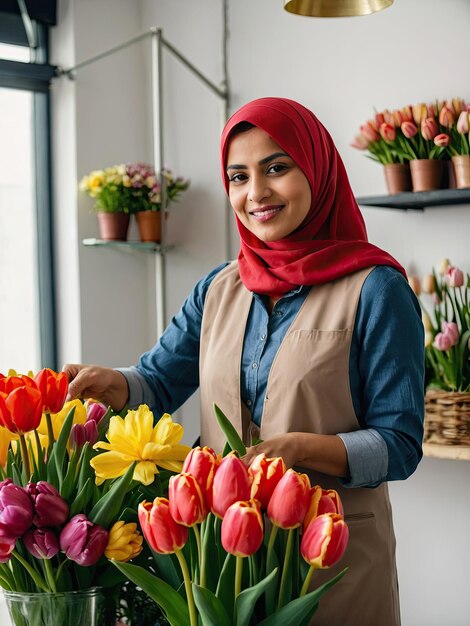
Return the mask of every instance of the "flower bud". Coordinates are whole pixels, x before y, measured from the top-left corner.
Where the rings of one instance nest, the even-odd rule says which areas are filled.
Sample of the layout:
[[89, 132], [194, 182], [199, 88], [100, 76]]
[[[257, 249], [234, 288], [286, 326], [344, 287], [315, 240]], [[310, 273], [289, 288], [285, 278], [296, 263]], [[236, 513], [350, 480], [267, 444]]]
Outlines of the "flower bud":
[[442, 333], [437, 333], [432, 344], [437, 350], [441, 351], [445, 351], [449, 350], [452, 346], [451, 340], [449, 336]]
[[432, 117], [426, 117], [421, 123], [421, 133], [424, 139], [429, 141], [434, 139], [434, 138], [438, 133], [438, 128], [436, 120]]
[[419, 103], [421, 104], [413, 105], [412, 108], [412, 112], [413, 118], [416, 124], [416, 125], [420, 125], [422, 121], [426, 118], [427, 114], [427, 108], [425, 104], [423, 103]]
[[380, 135], [384, 140], [388, 142], [392, 142], [395, 140], [396, 136], [396, 131], [394, 126], [386, 123], [385, 123], [380, 126], [379, 132], [380, 130]]
[[449, 145], [450, 141], [450, 136], [444, 133], [440, 133], [434, 137], [434, 144], [439, 147], [446, 147]]
[[402, 116], [402, 111], [397, 109], [393, 111], [392, 116], [393, 114], [394, 126], [396, 128], [400, 128], [401, 125], [404, 120]]
[[419, 278], [415, 276], [409, 274], [408, 278], [408, 282], [415, 295], [419, 296], [421, 292], [421, 286]]
[[360, 134], [354, 138], [350, 145], [354, 148], [360, 150], [366, 150], [368, 147], [370, 142], [364, 135]]
[[57, 373], [49, 368], [45, 368], [36, 374], [34, 379], [42, 395], [43, 409], [44, 412], [57, 413], [63, 408], [68, 390], [68, 378], [66, 372]]
[[15, 539], [23, 535], [30, 527], [33, 521], [33, 503], [27, 491], [23, 488], [13, 483], [12, 479], [8, 478], [0, 482], [0, 536]]
[[445, 258], [440, 261], [437, 268], [437, 273], [442, 276], [444, 276], [445, 275], [450, 264], [449, 259]]
[[422, 289], [424, 293], [431, 294], [435, 292], [436, 290], [436, 282], [435, 278], [433, 274], [428, 274], [423, 278], [422, 283]]
[[65, 525], [60, 534], [59, 540], [61, 549], [69, 559], [84, 567], [90, 566], [96, 564], [103, 554], [108, 542], [109, 532], [102, 527], [93, 523], [83, 514], [77, 514]]
[[288, 469], [275, 488], [268, 505], [267, 514], [273, 524], [281, 528], [288, 529], [299, 527], [303, 522], [309, 505], [310, 487], [310, 481], [307, 475], [296, 472], [292, 469]]
[[331, 567], [339, 561], [345, 552], [347, 546], [349, 535], [348, 527], [340, 515], [328, 513], [316, 517], [308, 526], [302, 536], [301, 545], [301, 553], [304, 560], [312, 566], [316, 568], [322, 569]]
[[454, 123], [454, 115], [452, 110], [445, 104], [441, 109], [439, 113], [439, 123], [443, 126], [447, 128], [451, 128]]
[[88, 421], [94, 421], [98, 425], [101, 420], [107, 412], [107, 407], [100, 402], [92, 400], [87, 400], [85, 404], [86, 408], [87, 418]]
[[81, 448], [88, 441], [92, 446], [97, 442], [98, 438], [98, 433], [97, 424], [95, 420], [90, 420], [82, 424], [78, 423], [73, 425], [70, 436], [70, 440], [73, 447], [77, 448]]
[[208, 509], [201, 489], [195, 477], [187, 473], [182, 473], [171, 476], [169, 482], [169, 506], [170, 514], [176, 522], [185, 526], [190, 527], [200, 523], [207, 517]]
[[465, 110], [460, 113], [457, 123], [457, 131], [462, 134], [465, 134], [469, 132], [469, 113]]
[[34, 505], [34, 524], [38, 527], [51, 527], [64, 524], [68, 517], [69, 511], [69, 507], [67, 503], [60, 495], [57, 489], [51, 484], [45, 481], [40, 481], [37, 483], [28, 483], [26, 489]]
[[444, 334], [449, 338], [452, 346], [457, 345], [459, 341], [459, 332], [457, 324], [454, 322], [449, 322], [443, 321], [441, 325], [441, 329]]
[[363, 136], [370, 142], [377, 141], [380, 137], [377, 131], [375, 130], [370, 122], [367, 122], [367, 123], [360, 127], [360, 131]]
[[403, 133], [404, 136], [409, 139], [415, 136], [418, 132], [418, 127], [411, 121], [404, 121], [401, 125], [401, 129]]
[[267, 458], [265, 454], [261, 453], [254, 458], [248, 469], [249, 474], [252, 480], [251, 491], [251, 499], [255, 499], [260, 502], [262, 509], [266, 509], [273, 492], [276, 486], [286, 471], [285, 463], [281, 457]]
[[450, 287], [460, 287], [464, 285], [464, 275], [462, 271], [458, 268], [451, 266], [449, 266], [446, 272], [446, 278], [447, 282]]
[[228, 507], [235, 502], [249, 499], [251, 490], [251, 480], [246, 466], [233, 452], [223, 458], [215, 473], [212, 490], [212, 512], [219, 517], [223, 518]]
[[38, 528], [34, 529], [31, 529], [25, 533], [22, 540], [26, 548], [35, 558], [42, 559], [49, 559], [55, 556], [59, 551], [59, 543], [57, 537], [51, 529], [43, 528]]
[[12, 432], [21, 434], [31, 431], [38, 427], [42, 416], [42, 398], [41, 393], [32, 379], [25, 376], [18, 377], [14, 376], [0, 378], [0, 424]]
[[152, 549], [156, 552], [162, 554], [170, 554], [179, 550], [186, 544], [188, 537], [188, 531], [187, 527], [177, 523], [172, 517], [169, 510], [169, 502], [167, 498], [157, 497], [152, 503], [145, 501], [139, 504], [138, 510], [138, 514], [140, 525], [146, 540]]
[[337, 491], [332, 489], [327, 490], [323, 489], [318, 484], [310, 489], [310, 499], [308, 509], [303, 524], [304, 531], [312, 520], [320, 515], [327, 513], [333, 513], [344, 517], [344, 512], [342, 503], [339, 495]]
[[184, 460], [183, 465], [182, 472], [192, 474], [197, 482], [202, 492], [208, 507], [211, 507], [212, 486], [216, 470], [219, 464], [217, 456], [212, 448], [206, 446], [202, 447], [198, 446], [190, 451]]
[[227, 510], [223, 519], [221, 529], [221, 540], [223, 548], [229, 553], [241, 557], [245, 557], [253, 554], [258, 550], [262, 543], [264, 534], [260, 503], [256, 500], [251, 499], [247, 501], [238, 501], [231, 505]]
[[105, 556], [109, 559], [113, 559], [120, 562], [126, 562], [139, 555], [142, 549], [143, 536], [138, 532], [136, 523], [126, 523], [123, 521], [118, 521], [113, 526], [110, 531], [107, 545], [105, 551]]

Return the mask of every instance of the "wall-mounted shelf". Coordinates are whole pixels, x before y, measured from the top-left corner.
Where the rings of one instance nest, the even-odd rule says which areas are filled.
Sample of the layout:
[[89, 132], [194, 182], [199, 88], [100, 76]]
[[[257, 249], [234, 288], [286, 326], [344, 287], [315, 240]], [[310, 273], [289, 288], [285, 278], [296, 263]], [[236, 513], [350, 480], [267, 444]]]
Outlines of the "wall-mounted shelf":
[[[82, 240], [83, 245], [88, 246], [96, 246], [112, 248], [117, 248], [123, 250], [136, 250], [152, 252], [163, 252], [161, 244], [151, 242], [129, 241], [105, 240], [94, 238], [88, 238]], [[165, 250], [170, 249], [166, 245]]]
[[470, 446], [445, 445], [441, 445], [434, 443], [423, 443], [423, 452], [426, 457], [446, 459], [451, 460], [463, 460], [470, 461]]
[[363, 206], [401, 210], [419, 210], [423, 211], [426, 208], [447, 205], [470, 204], [470, 189], [443, 189], [424, 192], [407, 192], [394, 195], [370, 196], [356, 198], [359, 205]]

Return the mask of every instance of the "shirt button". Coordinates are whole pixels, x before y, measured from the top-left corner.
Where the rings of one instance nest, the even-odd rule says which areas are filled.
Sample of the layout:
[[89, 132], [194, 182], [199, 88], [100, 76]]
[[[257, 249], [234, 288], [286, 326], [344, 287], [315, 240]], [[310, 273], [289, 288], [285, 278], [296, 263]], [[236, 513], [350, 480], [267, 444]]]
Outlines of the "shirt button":
[[251, 400], [247, 400], [246, 404], [247, 404], [248, 407], [251, 407], [252, 406], [252, 402]]
[[257, 362], [253, 362], [252, 364], [252, 368], [255, 369], [259, 366], [258, 365]]
[[265, 340], [266, 338], [266, 334], [262, 334], [261, 337], [262, 340]]

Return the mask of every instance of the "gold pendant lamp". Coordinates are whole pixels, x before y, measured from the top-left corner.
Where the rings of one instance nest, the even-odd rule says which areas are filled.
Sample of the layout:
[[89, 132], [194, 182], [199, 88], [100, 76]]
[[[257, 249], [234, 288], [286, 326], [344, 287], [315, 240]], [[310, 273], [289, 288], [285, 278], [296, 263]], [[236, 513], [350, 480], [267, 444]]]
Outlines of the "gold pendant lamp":
[[317, 17], [346, 17], [366, 15], [379, 11], [388, 7], [393, 4], [393, 0], [284, 0], [284, 9], [289, 12], [304, 16]]

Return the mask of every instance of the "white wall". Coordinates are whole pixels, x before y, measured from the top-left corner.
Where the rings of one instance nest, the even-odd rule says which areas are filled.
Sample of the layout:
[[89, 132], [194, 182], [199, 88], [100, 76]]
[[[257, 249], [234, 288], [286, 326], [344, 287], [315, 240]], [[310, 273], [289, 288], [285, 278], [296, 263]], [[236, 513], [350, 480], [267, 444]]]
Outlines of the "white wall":
[[[415, 102], [459, 96], [470, 100], [470, 86], [463, 80], [468, 53], [470, 3], [466, 0], [399, 0], [388, 10], [365, 18], [315, 19], [290, 15], [282, 10], [282, 0], [229, 0], [229, 69], [234, 108], [258, 96], [276, 95], [294, 98], [311, 108], [328, 127], [342, 155], [357, 196], [385, 193], [382, 169], [348, 146], [358, 127], [377, 108], [392, 108]], [[56, 85], [54, 106], [60, 305], [61, 361], [94, 362], [113, 366], [133, 363], [154, 339], [154, 294], [153, 259], [144, 255], [85, 248], [79, 243], [83, 237], [96, 236], [95, 217], [88, 212], [88, 199], [77, 198], [76, 181], [89, 170], [123, 160], [150, 158], [151, 150], [148, 110], [148, 54], [143, 45], [81, 71], [73, 84], [62, 78]], [[424, 459], [414, 476], [407, 481], [391, 485], [397, 535], [403, 626], [468, 626], [470, 602], [465, 583], [470, 551], [467, 529], [470, 506], [466, 498], [469, 463]], [[168, 223], [169, 237], [176, 247], [167, 258], [167, 298], [169, 315], [174, 314], [197, 279], [224, 259], [224, 201], [218, 163], [220, 107], [215, 97], [171, 57], [165, 55], [166, 164], [192, 180], [192, 187], [173, 211]], [[154, 25], [163, 27], [165, 37], [217, 83], [221, 78], [222, 3], [212, 0], [79, 0], [60, 0], [59, 25], [54, 34], [54, 62], [68, 66], [130, 38]], [[409, 270], [427, 273], [433, 263], [446, 256], [470, 272], [470, 251], [466, 244], [470, 230], [470, 206], [433, 208], [422, 212], [403, 212], [381, 209], [363, 209], [371, 241], [393, 253]], [[197, 432], [197, 399], [191, 400], [179, 413], [190, 443]]]

